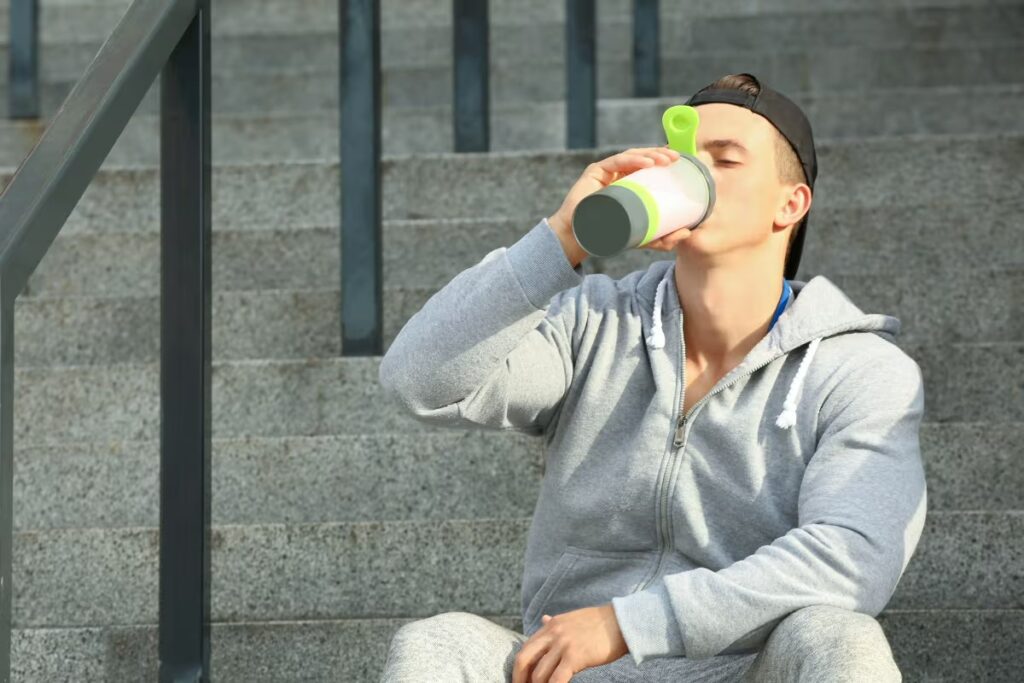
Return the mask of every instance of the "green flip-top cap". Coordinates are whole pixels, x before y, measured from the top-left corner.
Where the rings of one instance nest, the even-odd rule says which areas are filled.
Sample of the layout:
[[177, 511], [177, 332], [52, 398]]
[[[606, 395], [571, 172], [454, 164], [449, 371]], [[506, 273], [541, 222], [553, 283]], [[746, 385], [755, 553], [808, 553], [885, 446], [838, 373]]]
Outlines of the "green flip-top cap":
[[696, 135], [700, 120], [699, 113], [696, 109], [688, 105], [675, 105], [670, 107], [663, 113], [662, 120], [663, 126], [670, 148], [675, 151], [696, 157]]

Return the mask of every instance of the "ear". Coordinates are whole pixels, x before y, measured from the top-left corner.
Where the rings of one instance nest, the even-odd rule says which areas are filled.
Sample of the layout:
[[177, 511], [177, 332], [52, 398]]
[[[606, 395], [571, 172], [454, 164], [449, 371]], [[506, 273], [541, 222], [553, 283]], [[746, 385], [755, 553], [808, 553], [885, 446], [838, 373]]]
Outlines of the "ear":
[[796, 184], [783, 186], [783, 190], [775, 217], [775, 225], [777, 230], [783, 230], [799, 222], [808, 212], [812, 204], [813, 196], [811, 188], [805, 183]]

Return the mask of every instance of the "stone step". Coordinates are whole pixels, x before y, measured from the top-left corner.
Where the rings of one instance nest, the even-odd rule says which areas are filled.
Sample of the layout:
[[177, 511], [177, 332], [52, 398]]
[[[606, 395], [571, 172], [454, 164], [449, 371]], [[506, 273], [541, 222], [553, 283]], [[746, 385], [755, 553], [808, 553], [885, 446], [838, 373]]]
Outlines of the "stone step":
[[[842, 47], [826, 50], [762, 50], [732, 49], [664, 57], [661, 68], [661, 93], [687, 94], [720, 75], [748, 70], [751, 64], [758, 64], [757, 76], [782, 92], [830, 93], [842, 88], [866, 97], [877, 88], [1021, 84], [1021, 73], [1012, 67], [1024, 61], [1024, 43], [954, 47], [904, 47], [876, 48]], [[335, 64], [323, 68], [281, 69], [263, 72], [217, 71], [211, 78], [212, 110], [218, 113], [304, 111], [338, 107], [338, 70]], [[556, 101], [565, 99], [565, 62], [535, 60], [509, 64], [494, 62], [491, 67], [490, 91], [492, 104]], [[386, 71], [381, 82], [381, 107], [398, 106], [451, 105], [452, 98], [452, 66], [402, 66]], [[632, 97], [632, 63], [628, 53], [602, 60], [597, 71], [598, 95], [603, 98]], [[41, 116], [48, 118], [59, 108], [78, 76], [40, 85]], [[159, 111], [159, 85], [156, 81], [140, 103], [138, 111], [151, 114]], [[0, 90], [0, 99], [7, 100], [6, 84]]]
[[[822, 141], [818, 146], [819, 177], [815, 187], [815, 208], [833, 209], [896, 206], [906, 207], [963, 201], [981, 205], [1024, 195], [1024, 176], [1018, 172], [1024, 153], [1024, 135], [996, 132], [981, 134], [900, 136], [896, 138]], [[588, 164], [623, 151], [619, 147], [579, 150], [392, 156], [382, 159], [382, 219], [470, 218], [516, 218], [530, 226], [555, 211]], [[212, 221], [218, 228], [256, 230], [315, 224], [336, 224], [341, 216], [338, 162], [310, 161], [215, 165], [212, 176]], [[160, 215], [159, 170], [156, 166], [100, 170], [69, 216], [62, 230], [64, 235], [77, 231], [100, 232], [158, 231]], [[14, 171], [0, 172], [0, 187], [5, 187]], [[467, 188], [462, 192], [451, 192], [452, 187]]]
[[[530, 517], [533, 511], [544, 469], [544, 453], [541, 441], [523, 434], [469, 430], [457, 433], [379, 434], [302, 437], [246, 437], [212, 440], [212, 523], [217, 524], [300, 524], [386, 520], [426, 520]], [[159, 525], [159, 445], [158, 441], [88, 442], [16, 447], [13, 507], [15, 530], [97, 527], [155, 527]], [[920, 429], [921, 448], [928, 484], [929, 511], [1011, 511], [1024, 509], [1024, 471], [1017, 466], [1024, 441], [1024, 423], [925, 422]]]
[[[376, 434], [444, 430], [444, 426], [426, 424], [406, 411], [398, 400], [379, 386], [379, 356], [289, 360], [213, 361], [212, 376], [212, 437], [309, 436], [335, 434]], [[155, 363], [15, 368], [14, 437], [20, 445], [49, 444], [87, 440], [141, 440], [159, 437], [159, 366]], [[1024, 420], [1024, 342], [901, 344], [902, 348], [921, 365], [927, 393], [925, 420], [938, 422], [967, 421], [1015, 422]]]
[[[1018, 236], [1018, 219], [1024, 212], [1023, 197], [1007, 197], [995, 202], [958, 201], [920, 206], [888, 206], [834, 209], [815, 203], [797, 279], [807, 279], [812, 274], [900, 277], [904, 273], [931, 283], [929, 274], [981, 269], [992, 270], [1024, 266], [1024, 242]], [[338, 286], [341, 247], [339, 227], [337, 223], [253, 230], [212, 227], [212, 282], [215, 293], [250, 290], [318, 289]], [[74, 296], [131, 297], [159, 295], [160, 234], [151, 231], [127, 233], [70, 231], [59, 234], [17, 300]], [[385, 288], [440, 288], [456, 274], [478, 262], [490, 250], [512, 244], [533, 226], [527, 221], [505, 218], [392, 220], [383, 222], [383, 264]], [[648, 266], [652, 261], [674, 259], [674, 254], [641, 248], [608, 258], [587, 258], [582, 269], [618, 277]], [[410, 253], [420, 253], [424, 258], [408, 259]]]
[[[884, 275], [825, 274], [866, 312], [882, 312], [901, 318], [901, 344], [925, 343], [940, 339], [944, 341], [1024, 342], [1024, 265], [1014, 269], [957, 269], [938, 274], [931, 270], [913, 270]], [[80, 365], [151, 362], [160, 359], [160, 298], [155, 296], [31, 298], [15, 300], [18, 366]], [[212, 352], [214, 360], [321, 358], [341, 354], [340, 327], [341, 298], [339, 288], [323, 289], [213, 292], [212, 297]], [[384, 343], [388, 347], [401, 328], [438, 289], [389, 286], [384, 289]]]
[[[253, 33], [302, 33], [337, 29], [338, 7], [336, 0], [304, 0], [300, 3], [283, 0], [218, 0], [212, 15], [211, 35], [220, 36]], [[662, 23], [683, 19], [694, 21], [710, 18], [727, 18], [740, 22], [751, 19], [772, 20], [777, 15], [818, 15], [830, 13], [892, 13], [893, 7], [889, 0], [832, 0], [817, 2], [810, 0], [706, 0], [692, 3], [659, 3], [659, 16]], [[130, 5], [130, 0], [41, 0], [40, 5], [40, 40], [44, 45], [87, 39], [105, 39]], [[381, 5], [380, 17], [382, 30], [415, 27], [436, 30], [450, 27], [452, 22], [452, 4], [443, 0], [385, 0]], [[545, 0], [491, 0], [489, 9], [491, 25], [514, 27], [526, 24], [565, 22], [565, 7]], [[921, 30], [935, 25], [934, 15], [945, 12], [988, 11], [995, 4], [1010, 11], [1016, 8], [1014, 0], [993, 3], [989, 0], [902, 0], [900, 17], [906, 22], [905, 30]], [[628, 0], [598, 0], [596, 18], [599, 23], [631, 21], [632, 9]], [[0, 44], [6, 44], [9, 34], [8, 14], [9, 0], [1, 0], [0, 6]]]
[[[963, 48], [1019, 44], [1024, 27], [1024, 5], [908, 10], [901, 8], [844, 11], [816, 14], [802, 13], [741, 17], [714, 18], [673, 15], [660, 22], [661, 57], [667, 59], [705, 58], [721, 51], [724, 44], [748, 52], [770, 53], [784, 44], [789, 52], [847, 49], [868, 50]], [[212, 69], [227, 72], [270, 72], [301, 69], [337, 70], [340, 46], [335, 9], [334, 20], [309, 32], [268, 33], [263, 31], [236, 35], [216, 35], [212, 40]], [[527, 63], [565, 64], [565, 25], [558, 20], [539, 20], [531, 23], [498, 24], [490, 31], [490, 63], [507, 68]], [[452, 26], [414, 25], [381, 29], [381, 67], [385, 70], [431, 67], [453, 67]], [[89, 40], [76, 36], [67, 41], [45, 45], [40, 61], [40, 78], [45, 81], [77, 80], [97, 53], [107, 35]], [[598, 63], [614, 64], [633, 51], [632, 19], [606, 17], [597, 24]], [[8, 49], [0, 44], [0, 71], [8, 71]]]
[[[911, 134], [954, 134], [996, 131], [1024, 133], [1024, 119], [1016, 114], [1024, 107], [1024, 84], [947, 86], [874, 90], [868, 99], [861, 93], [792, 94], [812, 122], [817, 141]], [[330, 109], [311, 112], [289, 112], [273, 114], [214, 114], [212, 121], [212, 152], [215, 162], [259, 162], [264, 160], [339, 159], [339, 112]], [[491, 107], [491, 150], [566, 149], [565, 103], [557, 101], [525, 104], [505, 103]], [[382, 149], [385, 155], [452, 152], [454, 148], [451, 105], [422, 107], [385, 107], [382, 112]], [[598, 146], [634, 147], [665, 143], [660, 120], [663, 112], [686, 97], [602, 99], [597, 102]], [[159, 160], [159, 119], [156, 115], [136, 113], [104, 161], [103, 168], [121, 165], [156, 165]], [[14, 166], [27, 155], [43, 131], [38, 122], [0, 121], [0, 166]], [[986, 107], [972, 109], [961, 106], [964, 101], [986, 101]]]
[[[211, 625], [211, 670], [217, 681], [227, 683], [272, 680], [338, 680], [369, 683], [379, 681], [392, 637], [409, 619], [356, 619], [247, 622], [218, 622]], [[905, 683], [932, 683], [945, 680], [983, 680], [989, 683], [1016, 683], [1024, 663], [1024, 655], [1017, 645], [1024, 636], [1024, 609], [971, 610], [967, 609], [886, 609], [877, 617], [892, 646]], [[18, 681], [91, 680], [156, 680], [158, 676], [157, 633], [155, 625], [37, 629], [14, 629], [12, 647], [12, 675]], [[486, 619], [522, 633], [522, 624], [519, 617], [485, 614]]]
[[[216, 621], [255, 621], [417, 616], [453, 609], [492, 614], [514, 614], [519, 610], [521, 572], [530, 518], [491, 518], [476, 519], [343, 522], [312, 524], [214, 525], [211, 531], [211, 620]], [[158, 528], [78, 529], [17, 531], [12, 548], [13, 627], [27, 628], [156, 623], [158, 616]], [[895, 609], [980, 609], [1019, 608], [1019, 577], [1024, 565], [1017, 541], [1024, 532], [1024, 512], [930, 512], [920, 543], [888, 607]]]

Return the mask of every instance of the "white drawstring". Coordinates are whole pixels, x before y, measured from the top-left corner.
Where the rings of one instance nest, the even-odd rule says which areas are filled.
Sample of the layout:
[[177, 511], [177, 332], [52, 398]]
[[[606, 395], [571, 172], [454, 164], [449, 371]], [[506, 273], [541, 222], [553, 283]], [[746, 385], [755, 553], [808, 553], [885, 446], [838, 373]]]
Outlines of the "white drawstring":
[[664, 291], [668, 283], [667, 279], [663, 278], [657, 288], [652, 316], [653, 322], [651, 334], [645, 339], [651, 349], [659, 349], [664, 347], [665, 341], [665, 337], [662, 327], [662, 304]]
[[[776, 426], [783, 429], [787, 429], [793, 426], [796, 420], [797, 394], [801, 387], [821, 338], [814, 339], [810, 342], [796, 374], [791, 383], [784, 405], [783, 412], [779, 414], [776, 420]], [[645, 338], [650, 349], [662, 349], [665, 344], [665, 337], [662, 326], [662, 308], [664, 293], [668, 283], [668, 278], [664, 278], [657, 287], [652, 315], [652, 327], [651, 334]]]
[[784, 403], [784, 411], [777, 416], [776, 425], [781, 428], [786, 429], [794, 425], [796, 421], [796, 408], [797, 404], [796, 395], [804, 380], [812, 358], [815, 353], [821, 338], [812, 339], [809, 345], [791, 385]]

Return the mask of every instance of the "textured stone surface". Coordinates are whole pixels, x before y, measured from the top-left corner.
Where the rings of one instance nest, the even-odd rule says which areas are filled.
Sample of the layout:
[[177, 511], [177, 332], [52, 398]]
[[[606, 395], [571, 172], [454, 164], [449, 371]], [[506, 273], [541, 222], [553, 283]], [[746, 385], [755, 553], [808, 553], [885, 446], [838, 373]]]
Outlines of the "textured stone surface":
[[[698, 58], [721, 51], [725, 44], [748, 51], [774, 52], [783, 43], [787, 51], [829, 51], [844, 48], [889, 50], [910, 47], [920, 49], [980, 47], [1016, 43], [1024, 24], [1024, 7], [1010, 5], [982, 7], [908, 10], [895, 8], [813, 13], [802, 12], [744, 17], [705, 17], [675, 14], [665, 15], [660, 24], [660, 55], [665, 59]], [[270, 32], [258, 30], [212, 35], [212, 69], [227, 72], [262, 72], [312, 69], [327, 71], [338, 68], [340, 54], [336, 6], [319, 27]], [[493, 21], [489, 39], [490, 64], [505, 67], [540, 62], [565, 65], [565, 22], [548, 19], [530, 23]], [[383, 69], [432, 66], [451, 68], [453, 60], [452, 26], [409, 25], [381, 27], [381, 65]], [[77, 78], [83, 73], [112, 29], [98, 26], [95, 39], [80, 33], [43, 46], [46, 59], [40, 63], [40, 77], [48, 82]], [[633, 51], [632, 17], [599, 15], [596, 31], [599, 63], [615, 61]], [[7, 50], [0, 47], [0, 69], [8, 70]]]
[[[378, 381], [379, 357], [346, 357], [290, 360], [214, 361], [212, 371], [212, 436], [217, 437], [382, 433], [423, 429], [424, 425], [381, 388]], [[140, 364], [16, 368], [14, 429], [16, 443], [31, 445], [73, 440], [133, 440], [157, 438], [159, 419], [159, 368], [157, 362]], [[924, 420], [939, 422], [988, 420], [998, 422], [1024, 421], [1024, 342], [981, 342], [942, 344], [901, 343], [901, 347], [922, 366], [926, 395]], [[446, 432], [448, 427], [432, 427]]]
[[[532, 515], [544, 466], [541, 440], [521, 433], [452, 432], [407, 432], [299, 437], [248, 437], [212, 440], [212, 523], [217, 524], [303, 524], [342, 521], [471, 519], [483, 517], [514, 518]], [[115, 442], [103, 441], [17, 447], [14, 492], [15, 528], [21, 530], [80, 527], [159, 526], [159, 442], [150, 440]], [[1020, 432], [1016, 425], [1000, 430], [1008, 440]]]
[[[864, 312], [883, 312], [901, 319], [900, 344], [929, 343], [940, 337], [951, 342], [980, 340], [1024, 342], [1024, 266], [1014, 270], [954, 270], [946, 279], [935, 284], [915, 270], [884, 275], [828, 275]], [[159, 360], [160, 320], [159, 296], [119, 297], [32, 298], [16, 301], [17, 361], [20, 366], [141, 363]], [[291, 359], [330, 357], [340, 351], [340, 292], [337, 288], [312, 290], [256, 290], [212, 294], [212, 352], [214, 360], [269, 359]], [[438, 288], [384, 288], [384, 344], [388, 347], [405, 323]], [[451, 272], [458, 272], [475, 264], [479, 257]], [[983, 299], [976, 297], [978, 289], [987, 292]]]
[[[685, 3], [659, 2], [659, 15], [663, 23], [685, 19], [692, 21], [728, 17], [733, 21], [756, 17], [769, 20], [778, 14], [809, 15], [813, 18], [839, 12], [860, 14], [885, 12], [908, 31], [941, 29], [945, 13], [967, 13], [990, 10], [988, 0], [902, 0], [898, 13], [889, 0], [696, 0]], [[218, 0], [212, 15], [212, 35], [216, 37], [253, 33], [283, 34], [336, 30], [338, 4], [333, 0]], [[130, 4], [129, 0], [44, 0], [41, 4], [41, 41], [45, 44], [105, 37]], [[413, 26], [440, 29], [451, 25], [452, 5], [444, 0], [383, 0], [380, 14], [382, 28], [401, 29]], [[542, 0], [490, 0], [490, 23], [505, 26], [565, 21], [565, 6]], [[598, 0], [597, 17], [599, 23], [631, 20], [630, 0]], [[5, 44], [9, 32], [7, 12], [0, 12], [0, 44]], [[1, 0], [0, 8], [9, 7], [9, 0]]]
[[[1024, 136], [996, 131], [983, 134], [909, 136], [898, 145], [887, 139], [836, 141], [818, 146], [819, 178], [815, 185], [814, 207], [831, 209], [923, 206], [962, 197], [979, 204], [998, 202], [1024, 195], [1024, 177], [1019, 172], [1020, 159], [1024, 156]], [[588, 164], [621, 151], [618, 147], [568, 151], [506, 152], [396, 156], [382, 159], [383, 220], [435, 218], [513, 218], [534, 223], [555, 210]], [[212, 174], [212, 219], [218, 228], [261, 229], [300, 225], [336, 223], [341, 215], [338, 163], [312, 161], [216, 166]], [[159, 227], [159, 185], [156, 167], [100, 170], [68, 218], [62, 234], [80, 231], [157, 231]], [[472, 192], [450, 193], [451, 186], [474, 187]], [[6, 186], [11, 174], [2, 173], [0, 185]]]
[[[248, 437], [212, 440], [212, 519], [215, 524], [315, 523], [341, 521], [501, 518], [531, 516], [545, 465], [541, 441], [522, 434], [493, 434], [477, 430], [300, 437]], [[19, 530], [79, 527], [158, 526], [159, 445], [155, 440], [67, 443], [39, 446], [15, 446], [14, 525]], [[1024, 423], [947, 422], [922, 425], [921, 450], [926, 470], [929, 510], [1011, 511], [1024, 509], [1024, 470], [1018, 467], [1018, 446], [1024, 439]]]
[[[1024, 204], [1022, 197], [1005, 197], [993, 202], [968, 202], [836, 208], [814, 204], [797, 279], [806, 280], [820, 273], [838, 282], [844, 278], [873, 276], [880, 283], [931, 285], [934, 272], [949, 273], [939, 285], [985, 272], [1008, 283], [1024, 265], [1024, 243], [1015, 232]], [[238, 290], [303, 289], [336, 288], [339, 280], [340, 236], [337, 223], [322, 225], [285, 225], [259, 230], [214, 227], [212, 239], [212, 279], [214, 294]], [[59, 234], [18, 298], [20, 302], [34, 297], [91, 296], [156, 296], [159, 292], [159, 233], [72, 232]], [[389, 220], [382, 223], [384, 287], [437, 289], [495, 248], [511, 245], [543, 216], [520, 218]], [[636, 248], [611, 258], [590, 258], [583, 262], [584, 271], [604, 273], [615, 278], [646, 267], [653, 261], [675, 258], [671, 253]]]
[[[663, 59], [660, 84], [661, 92], [682, 98], [721, 74], [744, 71], [757, 63], [757, 75], [782, 92], [820, 93], [835, 89], [837, 83], [846, 83], [851, 92], [869, 93], [878, 88], [1020, 83], [1020, 73], [1013, 67], [1021, 62], [1024, 48], [1017, 44], [997, 44], [965, 47], [877, 48], [866, 51], [856, 47], [843, 47], [828, 51], [799, 51], [785, 52], [742, 49], [698, 53]], [[338, 107], [338, 67], [275, 70], [270, 72], [218, 71], [212, 75], [212, 109], [219, 113], [251, 111], [276, 112]], [[489, 86], [492, 104], [564, 100], [565, 61], [535, 61], [492, 65]], [[452, 100], [452, 66], [395, 66], [381, 82], [381, 106], [416, 106], [450, 104]], [[597, 71], [598, 97], [624, 98], [633, 96], [632, 64], [627, 54], [600, 61]], [[70, 76], [62, 80], [44, 82], [41, 88], [41, 110], [48, 118], [60, 106], [78, 77]], [[151, 87], [139, 105], [140, 112], [152, 114], [159, 111], [159, 87]], [[6, 87], [2, 87], [0, 97], [7, 99]], [[849, 82], [853, 69], [858, 77]]]
[[[817, 141], [912, 134], [957, 134], [969, 129], [1024, 133], [1024, 119], [1016, 114], [1024, 107], [1024, 83], [1001, 84], [875, 89], [868, 99], [861, 93], [789, 93], [809, 115]], [[254, 162], [270, 158], [281, 160], [337, 159], [339, 155], [339, 112], [334, 109], [317, 110], [218, 114], [213, 115], [211, 140], [214, 162]], [[491, 104], [490, 146], [493, 151], [566, 148], [565, 103], [561, 101]], [[385, 155], [452, 152], [454, 146], [451, 103], [428, 106], [384, 106], [382, 113], [382, 150]], [[679, 95], [673, 97], [634, 99], [600, 99], [597, 103], [597, 138], [599, 146], [648, 146], [665, 141], [660, 119], [665, 109], [683, 100]], [[134, 164], [156, 164], [159, 158], [158, 117], [142, 112], [135, 114], [102, 165], [106, 168]], [[0, 166], [13, 166], [26, 155], [42, 131], [38, 122], [0, 122]], [[963, 101], [985, 101], [986, 107], [965, 108]]]
[[[211, 618], [216, 621], [426, 616], [449, 608], [484, 613], [518, 613], [520, 585], [529, 517], [497, 518], [482, 517], [474, 520], [419, 520], [305, 524], [215, 525], [211, 533]], [[158, 532], [156, 528], [81, 529], [23, 531], [15, 534], [12, 578], [15, 628], [155, 623], [157, 619]], [[1016, 541], [1024, 531], [1024, 512], [953, 512], [931, 511], [919, 546], [888, 607], [896, 609], [1018, 609], [1024, 571], [1024, 550]]]

